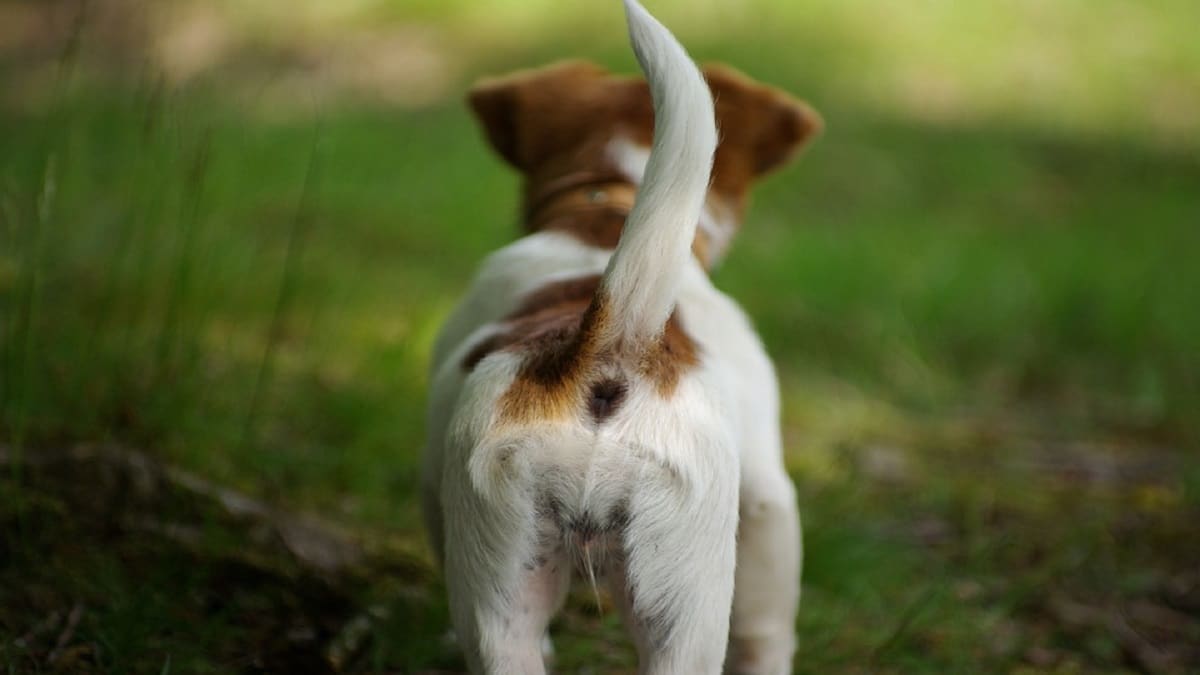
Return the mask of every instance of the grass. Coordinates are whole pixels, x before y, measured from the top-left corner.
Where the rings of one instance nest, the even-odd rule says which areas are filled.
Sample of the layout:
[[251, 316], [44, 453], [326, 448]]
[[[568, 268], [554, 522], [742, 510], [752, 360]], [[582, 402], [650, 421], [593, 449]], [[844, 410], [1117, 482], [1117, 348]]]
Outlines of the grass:
[[[1064, 4], [1045, 15], [1018, 2], [984, 10], [933, 2], [881, 32], [870, 20], [883, 7], [816, 3], [751, 3], [772, 28], [752, 40], [750, 18], [706, 6], [693, 13], [666, 6], [701, 59], [723, 59], [810, 98], [829, 120], [828, 132], [796, 165], [762, 184], [745, 230], [715, 281], [748, 308], [782, 372], [789, 457], [806, 517], [805, 595], [796, 672], [869, 671], [1182, 672], [1200, 667], [1200, 594], [1194, 524], [1200, 513], [1200, 268], [1200, 151], [1192, 118], [1174, 113], [1200, 81], [1200, 57], [1185, 31], [1192, 4], [1170, 3], [1160, 16], [1122, 3]], [[24, 79], [20, 55], [4, 60], [4, 78], [30, 88], [29, 98], [1, 107], [0, 179], [0, 507], [0, 660], [10, 671], [211, 672], [315, 669], [364, 612], [366, 636], [341, 668], [349, 672], [425, 672], [462, 665], [441, 638], [447, 612], [420, 533], [415, 489], [428, 351], [436, 330], [481, 257], [512, 238], [518, 184], [485, 149], [457, 95], [474, 75], [581, 53], [627, 70], [631, 68], [610, 13], [499, 3], [490, 30], [467, 3], [368, 4], [333, 21], [326, 34], [352, 33], [375, 21], [426, 27], [464, 47], [440, 55], [454, 65], [447, 90], [422, 102], [387, 105], [354, 92], [281, 99], [260, 72], [287, 40], [256, 16], [230, 19], [248, 45], [190, 84], [170, 84], [150, 66], [117, 77], [86, 26], [41, 89]], [[137, 474], [90, 463], [38, 462], [68, 447], [123, 446], [290, 509], [318, 513], [378, 547], [378, 566], [321, 576], [206, 501], [170, 490], [138, 492]], [[600, 616], [578, 597], [557, 627], [562, 672], [628, 672], [633, 658], [611, 611]], [[289, 18], [304, 41], [326, 41], [306, 9]], [[1085, 59], [1128, 25], [1144, 40]], [[1050, 55], [1032, 64], [1007, 58], [1017, 40]], [[570, 46], [555, 30], [593, 26]]]

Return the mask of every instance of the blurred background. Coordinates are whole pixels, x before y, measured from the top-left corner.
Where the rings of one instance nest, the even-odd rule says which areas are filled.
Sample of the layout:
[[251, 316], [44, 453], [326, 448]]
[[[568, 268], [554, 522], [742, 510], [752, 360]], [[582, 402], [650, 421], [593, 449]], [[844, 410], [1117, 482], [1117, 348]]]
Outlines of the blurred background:
[[[8, 672], [460, 672], [463, 662], [446, 639], [445, 595], [420, 529], [415, 489], [430, 342], [482, 257], [515, 237], [518, 178], [490, 153], [461, 101], [475, 78], [574, 56], [633, 73], [619, 3], [539, 0], [22, 0], [0, 0], [0, 660]], [[715, 281], [748, 309], [781, 371], [788, 464], [799, 486], [807, 548], [797, 672], [1194, 672], [1200, 668], [1200, 46], [1200, 5], [1192, 0], [977, 1], [647, 0], [700, 61], [723, 61], [807, 100], [826, 116], [827, 132], [792, 165], [762, 183], [742, 233]], [[561, 672], [633, 673], [634, 656], [611, 606], [597, 607], [583, 594], [555, 625]]]

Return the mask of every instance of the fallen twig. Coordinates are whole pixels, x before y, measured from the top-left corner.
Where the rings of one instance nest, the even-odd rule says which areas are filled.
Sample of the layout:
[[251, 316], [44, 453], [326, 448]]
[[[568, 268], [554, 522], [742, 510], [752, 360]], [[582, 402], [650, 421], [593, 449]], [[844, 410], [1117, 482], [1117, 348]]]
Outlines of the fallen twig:
[[52, 649], [47, 658], [48, 663], [53, 664], [61, 655], [74, 636], [76, 629], [84, 611], [84, 607], [82, 603], [77, 602], [68, 615], [65, 627], [59, 636], [54, 648]]
[[[194, 474], [159, 462], [147, 454], [113, 445], [80, 444], [63, 451], [16, 452], [8, 446], [0, 444], [0, 465], [14, 465], [47, 466], [63, 462], [99, 461], [115, 466], [127, 476], [140, 493], [151, 496], [165, 488], [181, 490], [213, 502], [233, 518], [264, 526], [300, 564], [326, 574], [336, 573], [360, 563], [365, 555], [361, 547], [348, 535], [310, 516], [290, 514], [239, 492], [210, 482]], [[177, 535], [183, 532], [179, 525], [171, 534]]]

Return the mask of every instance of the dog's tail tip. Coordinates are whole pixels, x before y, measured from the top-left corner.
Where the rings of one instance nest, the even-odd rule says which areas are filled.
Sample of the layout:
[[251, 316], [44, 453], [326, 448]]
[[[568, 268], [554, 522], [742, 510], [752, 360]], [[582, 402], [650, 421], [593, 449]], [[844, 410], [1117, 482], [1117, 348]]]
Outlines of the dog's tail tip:
[[657, 21], [653, 17], [641, 4], [638, 0], [623, 0], [627, 19], [630, 24], [653, 22]]

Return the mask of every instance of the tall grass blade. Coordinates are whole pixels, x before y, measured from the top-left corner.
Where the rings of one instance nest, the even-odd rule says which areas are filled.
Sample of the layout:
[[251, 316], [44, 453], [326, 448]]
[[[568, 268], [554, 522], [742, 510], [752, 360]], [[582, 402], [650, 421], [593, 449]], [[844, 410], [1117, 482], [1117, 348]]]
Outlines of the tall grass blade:
[[293, 298], [305, 241], [313, 220], [314, 197], [320, 169], [319, 144], [322, 126], [318, 123], [315, 129], [296, 210], [289, 231], [281, 281], [276, 295], [268, 329], [267, 340], [255, 379], [245, 420], [240, 445], [242, 450], [247, 449], [255, 439], [256, 428], [267, 386], [271, 378], [275, 353], [283, 336], [284, 320]]
[[188, 190], [181, 201], [179, 220], [179, 243], [164, 310], [164, 317], [156, 352], [156, 380], [161, 383], [170, 377], [180, 338], [183, 311], [181, 305], [186, 302], [191, 284], [195, 261], [194, 253], [211, 143], [211, 134], [205, 131], [188, 166], [185, 184]]

